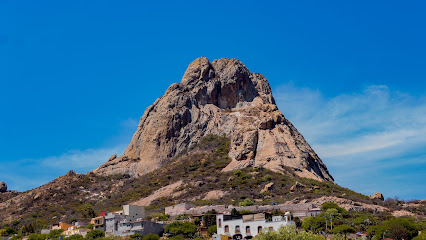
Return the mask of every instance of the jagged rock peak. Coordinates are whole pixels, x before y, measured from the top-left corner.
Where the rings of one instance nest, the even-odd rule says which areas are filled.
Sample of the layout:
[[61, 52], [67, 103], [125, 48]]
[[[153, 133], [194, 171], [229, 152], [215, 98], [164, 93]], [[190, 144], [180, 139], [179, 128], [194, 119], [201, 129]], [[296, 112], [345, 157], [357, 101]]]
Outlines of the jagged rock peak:
[[122, 156], [111, 158], [93, 172], [100, 174], [110, 174], [123, 173], [133, 175], [142, 175], [162, 167], [178, 154], [194, 144], [202, 137], [211, 134], [221, 135], [225, 134], [231, 139], [231, 150], [229, 155], [233, 161], [223, 171], [227, 171], [250, 166], [264, 167], [276, 171], [284, 172], [293, 171], [300, 176], [329, 181], [333, 180], [326, 167], [297, 130], [284, 116], [278, 109], [275, 103], [269, 83], [263, 75], [250, 72], [243, 63], [236, 59], [223, 58], [210, 62], [206, 57], [200, 57], [190, 63], [182, 78], [181, 82], [172, 84], [163, 95], [145, 110], [138, 127], [130, 143]]

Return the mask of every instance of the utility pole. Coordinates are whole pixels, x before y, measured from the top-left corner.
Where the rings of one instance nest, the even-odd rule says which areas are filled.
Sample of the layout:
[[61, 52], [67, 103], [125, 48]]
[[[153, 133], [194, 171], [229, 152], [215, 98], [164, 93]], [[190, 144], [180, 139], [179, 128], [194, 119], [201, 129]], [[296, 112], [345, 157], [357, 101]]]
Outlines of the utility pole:
[[324, 216], [326, 225], [326, 231], [327, 229], [327, 215], [326, 212]]

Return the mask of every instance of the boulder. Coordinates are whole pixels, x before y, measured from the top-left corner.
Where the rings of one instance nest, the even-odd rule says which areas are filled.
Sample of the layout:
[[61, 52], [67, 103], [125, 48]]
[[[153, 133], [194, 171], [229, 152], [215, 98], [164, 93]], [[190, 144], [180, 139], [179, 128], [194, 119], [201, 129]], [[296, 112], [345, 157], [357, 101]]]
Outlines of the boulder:
[[0, 192], [6, 192], [7, 190], [7, 184], [4, 182], [0, 182]]
[[262, 193], [266, 192], [272, 189], [274, 184], [274, 183], [271, 182], [271, 183], [266, 184], [265, 187], [261, 190], [261, 194]]
[[290, 189], [291, 192], [293, 192], [301, 190], [307, 187], [299, 182], [296, 182]]
[[378, 199], [384, 201], [384, 197], [382, 193], [378, 192], [374, 193], [374, 195], [369, 198], [373, 199]]

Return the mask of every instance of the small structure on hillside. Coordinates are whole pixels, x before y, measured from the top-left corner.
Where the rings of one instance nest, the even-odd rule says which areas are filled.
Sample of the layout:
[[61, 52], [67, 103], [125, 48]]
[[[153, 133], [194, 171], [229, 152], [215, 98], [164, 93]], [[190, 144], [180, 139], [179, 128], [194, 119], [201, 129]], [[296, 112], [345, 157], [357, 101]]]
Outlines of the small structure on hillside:
[[251, 239], [260, 233], [264, 229], [277, 231], [281, 226], [291, 226], [296, 227], [295, 222], [291, 220], [291, 212], [287, 212], [282, 216], [277, 216], [267, 213], [262, 213], [242, 215], [228, 215], [220, 214], [216, 215], [217, 235], [225, 235], [230, 237], [233, 239]]
[[127, 236], [132, 235], [136, 233], [143, 235], [154, 233], [160, 235], [163, 233], [164, 228], [163, 224], [158, 223], [145, 220], [145, 209], [143, 206], [131, 205], [124, 205], [123, 210], [111, 212], [101, 212], [101, 216], [92, 219], [92, 224], [94, 224], [94, 229], [103, 230], [107, 236]]

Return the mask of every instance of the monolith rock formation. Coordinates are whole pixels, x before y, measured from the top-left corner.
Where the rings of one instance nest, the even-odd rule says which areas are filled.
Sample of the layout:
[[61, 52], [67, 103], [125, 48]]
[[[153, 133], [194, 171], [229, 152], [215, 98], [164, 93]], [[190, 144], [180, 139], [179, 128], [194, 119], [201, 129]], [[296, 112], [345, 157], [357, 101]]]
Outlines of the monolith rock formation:
[[204, 56], [193, 61], [188, 67], [180, 83], [175, 83], [170, 86], [162, 97], [158, 98], [152, 105], [147, 108], [130, 143], [122, 156], [113, 156], [106, 163], [95, 169], [94, 173], [103, 175], [120, 174], [128, 174], [132, 176], [140, 176], [160, 168], [172, 161], [178, 155], [191, 149], [202, 137], [212, 134], [221, 136], [226, 135], [231, 141], [231, 149], [228, 156], [233, 160], [222, 171], [228, 171], [248, 167], [266, 168], [276, 172], [293, 172], [299, 176], [324, 181], [334, 181], [325, 165], [298, 131], [284, 116], [277, 108], [268, 81], [263, 75], [250, 72], [243, 63], [236, 59], [219, 59], [211, 62]]

